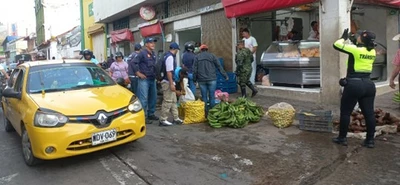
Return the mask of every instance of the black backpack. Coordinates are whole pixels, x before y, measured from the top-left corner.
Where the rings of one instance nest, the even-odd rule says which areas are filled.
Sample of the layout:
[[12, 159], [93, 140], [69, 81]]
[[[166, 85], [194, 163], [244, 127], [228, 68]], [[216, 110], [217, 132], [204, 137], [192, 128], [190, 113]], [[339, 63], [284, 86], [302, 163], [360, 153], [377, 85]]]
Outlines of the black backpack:
[[164, 77], [165, 73], [164, 75], [166, 69], [165, 62], [167, 54], [168, 53], [164, 53], [162, 58], [161, 56], [157, 61], [155, 67], [156, 78], [158, 81], [162, 81]]

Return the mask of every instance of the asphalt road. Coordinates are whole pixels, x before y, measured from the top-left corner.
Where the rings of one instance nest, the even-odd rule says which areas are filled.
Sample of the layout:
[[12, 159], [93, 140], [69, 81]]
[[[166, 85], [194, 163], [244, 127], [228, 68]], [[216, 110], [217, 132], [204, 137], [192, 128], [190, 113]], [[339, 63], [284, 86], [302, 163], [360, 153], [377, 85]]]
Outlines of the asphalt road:
[[20, 140], [20, 138], [16, 132], [8, 133], [4, 131], [3, 119], [1, 113], [0, 140], [0, 184], [15, 185], [37, 185], [48, 184], [69, 185], [73, 184], [80, 185], [96, 184], [125, 185], [142, 185], [148, 184], [135, 174], [133, 170], [116, 156], [109, 150], [107, 150], [86, 155], [58, 160], [46, 161], [38, 166], [32, 167], [27, 167], [23, 161]]

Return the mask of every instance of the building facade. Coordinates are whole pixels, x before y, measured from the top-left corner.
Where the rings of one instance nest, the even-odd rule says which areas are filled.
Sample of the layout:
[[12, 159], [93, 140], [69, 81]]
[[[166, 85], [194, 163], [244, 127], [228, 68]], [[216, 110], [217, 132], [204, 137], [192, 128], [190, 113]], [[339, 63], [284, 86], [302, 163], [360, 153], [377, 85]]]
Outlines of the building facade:
[[94, 4], [93, 0], [80, 0], [81, 26], [81, 38], [82, 42], [81, 46], [81, 50], [88, 49], [92, 50], [96, 58], [101, 62], [107, 59], [107, 55], [106, 44], [107, 43], [106, 36], [106, 32], [105, 25], [101, 23], [95, 23], [94, 12]]
[[[109, 52], [113, 53], [120, 50], [126, 56], [133, 52], [132, 43], [142, 43], [145, 36], [152, 36], [158, 39], [156, 46], [156, 53], [161, 54], [168, 49], [169, 43], [174, 42], [180, 43], [181, 51], [183, 51], [185, 42], [192, 41], [209, 45], [209, 51], [213, 53], [219, 58], [223, 58], [226, 71], [233, 71], [233, 55], [232, 36], [232, 21], [224, 16], [224, 10], [220, 0], [204, 0], [200, 1], [194, 0], [169, 0], [171, 1], [160, 0], [134, 1], [124, 0], [118, 3], [105, 0], [94, 0], [94, 6], [95, 22], [105, 23], [109, 33], [107, 37], [109, 41], [108, 48]], [[140, 16], [140, 7], [153, 7], [155, 15], [153, 19], [148, 21], [144, 19]], [[128, 30], [134, 38], [126, 37], [130, 35], [123, 30]], [[176, 57], [179, 63], [181, 57]], [[182, 54], [178, 52], [178, 56]]]

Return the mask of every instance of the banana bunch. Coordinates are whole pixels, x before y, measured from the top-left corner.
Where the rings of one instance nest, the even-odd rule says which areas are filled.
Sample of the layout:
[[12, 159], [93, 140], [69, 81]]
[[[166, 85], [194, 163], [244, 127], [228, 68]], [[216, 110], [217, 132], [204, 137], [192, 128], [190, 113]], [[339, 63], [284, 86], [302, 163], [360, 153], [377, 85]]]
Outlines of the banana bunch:
[[209, 110], [208, 119], [210, 126], [216, 128], [227, 127], [238, 128], [242, 128], [246, 126], [249, 122], [254, 123], [259, 122], [261, 118], [264, 114], [262, 107], [258, 106], [253, 102], [250, 101], [245, 98], [240, 98], [232, 104], [226, 102], [222, 102], [214, 107], [213, 109]]
[[393, 98], [393, 101], [397, 103], [400, 103], [400, 92], [396, 92]]

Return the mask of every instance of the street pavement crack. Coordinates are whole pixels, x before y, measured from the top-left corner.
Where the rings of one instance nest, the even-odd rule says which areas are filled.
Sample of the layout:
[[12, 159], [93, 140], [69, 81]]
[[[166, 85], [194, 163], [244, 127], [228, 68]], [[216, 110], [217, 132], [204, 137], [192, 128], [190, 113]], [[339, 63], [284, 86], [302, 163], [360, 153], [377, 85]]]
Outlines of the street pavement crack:
[[337, 158], [334, 160], [329, 164], [321, 168], [317, 171], [301, 180], [300, 184], [298, 185], [308, 185], [315, 184], [331, 175], [335, 170], [349, 158], [358, 153], [362, 147], [363, 146], [356, 146], [353, 150], [344, 154], [342, 154]]
[[149, 185], [153, 185], [143, 176], [139, 174], [141, 173], [137, 173], [139, 172], [135, 169], [124, 160], [113, 151], [110, 150], [111, 154], [115, 156], [118, 160], [131, 170], [142, 180], [147, 184]]

